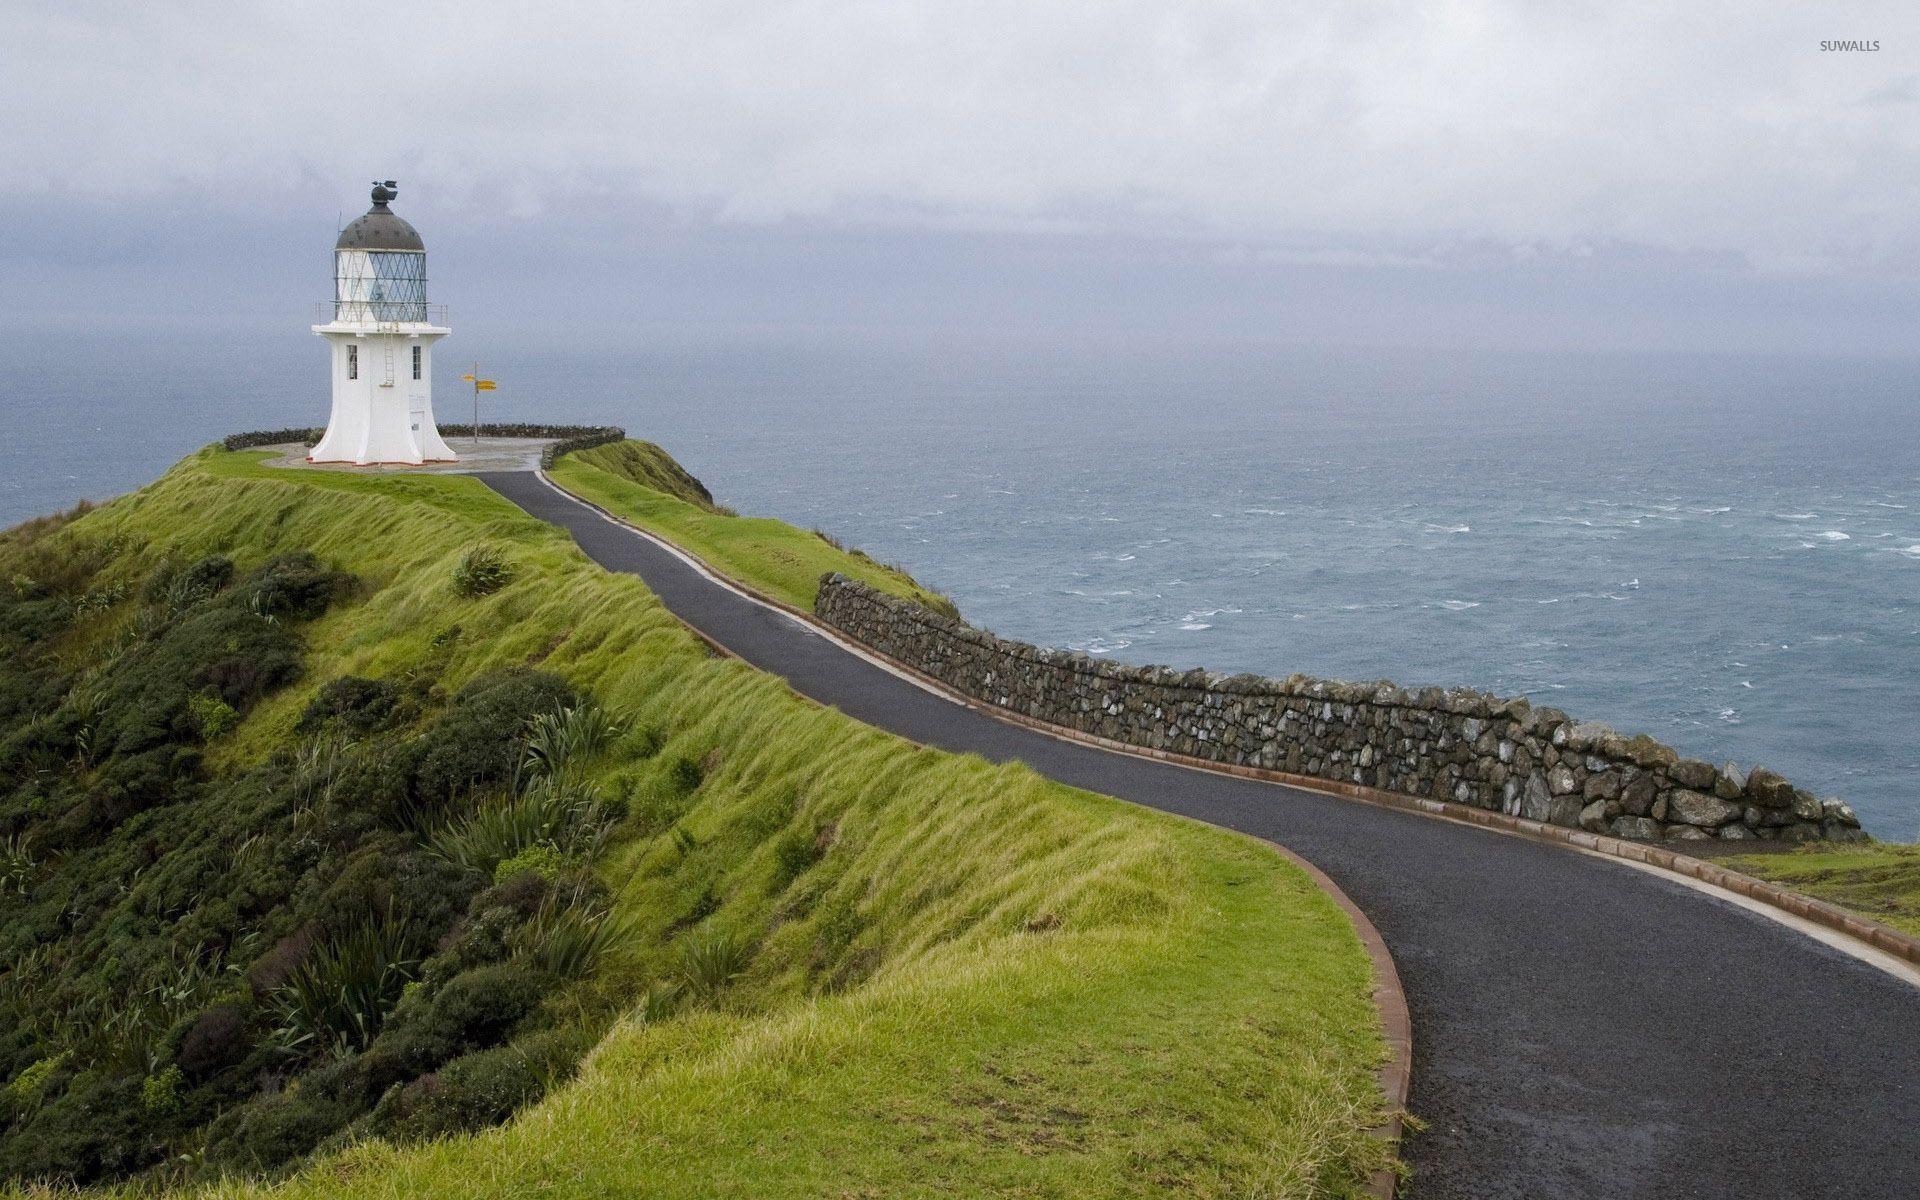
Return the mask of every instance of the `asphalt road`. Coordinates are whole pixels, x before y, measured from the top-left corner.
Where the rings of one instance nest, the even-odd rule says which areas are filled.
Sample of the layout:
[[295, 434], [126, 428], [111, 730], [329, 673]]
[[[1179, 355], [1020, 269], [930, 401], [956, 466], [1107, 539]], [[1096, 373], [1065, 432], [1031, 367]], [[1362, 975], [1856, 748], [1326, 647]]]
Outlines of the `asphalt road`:
[[1319, 865], [1369, 915], [1391, 948], [1408, 995], [1415, 1045], [1410, 1110], [1428, 1126], [1405, 1145], [1414, 1200], [1573, 1197], [1920, 1197], [1920, 990], [1760, 915], [1615, 862], [1525, 840], [1286, 787], [1176, 767], [1050, 738], [940, 698], [858, 657], [796, 621], [716, 584], [677, 556], [553, 490], [533, 474], [482, 474], [483, 481], [533, 515], [568, 529], [586, 553], [608, 569], [636, 574], [684, 621], [811, 698], [921, 743], [1012, 761], [1076, 786], [1277, 840]]

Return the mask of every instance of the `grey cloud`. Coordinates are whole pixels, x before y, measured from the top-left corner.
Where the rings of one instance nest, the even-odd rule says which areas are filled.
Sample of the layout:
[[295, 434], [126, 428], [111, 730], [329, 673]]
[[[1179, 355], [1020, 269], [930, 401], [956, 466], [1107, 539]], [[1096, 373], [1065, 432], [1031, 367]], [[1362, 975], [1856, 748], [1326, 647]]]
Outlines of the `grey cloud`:
[[[235, 6], [230, 4], [16, 5], [0, 60], [0, 101], [15, 118], [0, 126], [0, 196], [19, 203], [84, 197], [135, 205], [186, 199], [212, 213], [262, 205], [290, 215], [358, 206], [361, 176], [402, 175], [449, 221], [564, 220], [569, 207], [609, 200], [645, 205], [684, 221], [747, 226], [803, 220], [847, 225], [1207, 237], [1395, 256], [1411, 243], [1537, 247], [1555, 255], [1602, 243], [1735, 257], [1764, 272], [1911, 272], [1920, 260], [1920, 124], [1888, 111], [1889, 100], [1911, 93], [1920, 9], [1870, 2], [1814, 16], [1734, 4], [1656, 5], [1160, 3], [1034, 4], [1024, 0], [926, 6], [869, 0], [742, 4], [679, 0], [653, 4]], [[1881, 40], [1880, 54], [1821, 54], [1818, 43], [1840, 34]]]

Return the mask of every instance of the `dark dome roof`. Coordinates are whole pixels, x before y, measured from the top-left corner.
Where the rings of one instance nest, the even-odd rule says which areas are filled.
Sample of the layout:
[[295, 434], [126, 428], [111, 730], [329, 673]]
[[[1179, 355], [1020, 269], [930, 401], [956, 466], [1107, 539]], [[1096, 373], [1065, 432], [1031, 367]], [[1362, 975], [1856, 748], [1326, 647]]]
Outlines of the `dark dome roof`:
[[424, 251], [424, 243], [412, 225], [389, 210], [388, 204], [397, 194], [397, 186], [391, 181], [374, 186], [372, 194], [373, 206], [367, 213], [350, 223], [340, 234], [336, 244], [336, 250]]

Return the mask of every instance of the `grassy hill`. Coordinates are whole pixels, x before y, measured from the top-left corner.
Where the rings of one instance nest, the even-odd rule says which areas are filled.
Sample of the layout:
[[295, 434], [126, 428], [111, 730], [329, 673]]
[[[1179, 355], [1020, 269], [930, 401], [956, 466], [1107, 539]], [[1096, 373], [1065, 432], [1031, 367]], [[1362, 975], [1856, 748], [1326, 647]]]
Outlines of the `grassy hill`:
[[[236, 1194], [365, 1195], [1346, 1195], [1380, 1159], [1372, 1072], [1382, 1057], [1365, 956], [1340, 912], [1291, 865], [1254, 841], [1052, 784], [1025, 769], [918, 748], [797, 697], [779, 680], [709, 654], [636, 580], [601, 572], [566, 539], [467, 478], [272, 471], [254, 454], [206, 450], [136, 495], [0, 536], [0, 932], [0, 1170], [16, 1185], [40, 1176]], [[838, 568], [940, 602], [908, 579], [792, 527], [728, 516], [659, 449], [629, 442], [563, 463], [568, 486], [650, 508], [662, 532], [772, 591]]]

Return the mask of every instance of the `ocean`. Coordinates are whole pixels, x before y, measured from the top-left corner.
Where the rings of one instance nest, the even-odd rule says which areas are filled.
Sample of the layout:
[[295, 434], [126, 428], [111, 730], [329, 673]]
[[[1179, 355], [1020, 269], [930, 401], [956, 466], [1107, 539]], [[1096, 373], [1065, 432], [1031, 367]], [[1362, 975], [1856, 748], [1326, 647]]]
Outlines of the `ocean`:
[[[1920, 360], [1550, 353], [1276, 349], [1233, 345], [768, 339], [730, 344], [619, 339], [572, 347], [458, 327], [439, 357], [444, 381], [477, 352], [500, 385], [485, 418], [610, 421], [665, 445], [729, 505], [829, 531], [949, 593], [970, 620], [1010, 636], [1138, 662], [1485, 688], [1663, 739], [1694, 757], [1770, 766], [1810, 789], [1847, 798], [1878, 837], [1913, 841], [1920, 827]], [[322, 349], [297, 328], [261, 331], [243, 350], [229, 335], [91, 333], [22, 340], [10, 348], [0, 444], [0, 524], [140, 486], [182, 455], [230, 431], [325, 421]], [[466, 420], [463, 394], [442, 382], [440, 418]]]

